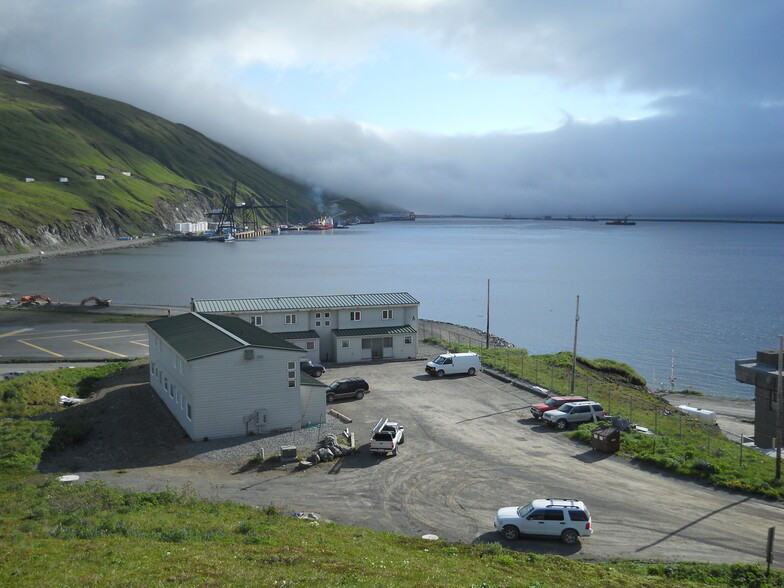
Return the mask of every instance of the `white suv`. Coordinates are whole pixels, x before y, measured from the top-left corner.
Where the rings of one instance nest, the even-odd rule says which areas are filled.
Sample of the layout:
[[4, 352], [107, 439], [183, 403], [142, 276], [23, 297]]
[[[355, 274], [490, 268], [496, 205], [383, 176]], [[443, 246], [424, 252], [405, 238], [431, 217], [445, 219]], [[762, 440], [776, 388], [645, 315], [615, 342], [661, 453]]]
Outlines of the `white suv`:
[[551, 426], [555, 426], [558, 430], [563, 430], [567, 428], [569, 424], [603, 420], [605, 415], [603, 407], [598, 403], [591, 401], [583, 401], [581, 402], [572, 402], [564, 404], [557, 410], [551, 410], [543, 413], [542, 418], [544, 422]]
[[580, 537], [587, 537], [592, 535], [591, 520], [590, 514], [583, 502], [575, 499], [551, 498], [533, 500], [529, 505], [518, 507], [505, 507], [498, 510], [494, 522], [495, 529], [503, 535], [505, 539], [514, 540], [523, 535], [559, 537], [564, 544], [571, 545], [577, 543]]

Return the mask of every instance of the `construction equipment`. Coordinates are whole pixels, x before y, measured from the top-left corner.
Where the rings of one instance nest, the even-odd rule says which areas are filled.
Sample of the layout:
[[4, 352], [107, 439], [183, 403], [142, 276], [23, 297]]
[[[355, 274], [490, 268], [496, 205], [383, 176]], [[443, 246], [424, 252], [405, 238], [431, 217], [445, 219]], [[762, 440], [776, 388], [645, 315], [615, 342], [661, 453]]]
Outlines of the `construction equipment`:
[[111, 305], [111, 299], [104, 299], [94, 296], [90, 297], [86, 298], [81, 301], [81, 306], [85, 306], [87, 302], [94, 301], [96, 306], [100, 306], [107, 307]]
[[45, 303], [50, 304], [52, 299], [42, 295], [29, 295], [20, 297], [19, 301], [20, 305], [27, 306], [31, 306], [38, 305], [45, 301]]

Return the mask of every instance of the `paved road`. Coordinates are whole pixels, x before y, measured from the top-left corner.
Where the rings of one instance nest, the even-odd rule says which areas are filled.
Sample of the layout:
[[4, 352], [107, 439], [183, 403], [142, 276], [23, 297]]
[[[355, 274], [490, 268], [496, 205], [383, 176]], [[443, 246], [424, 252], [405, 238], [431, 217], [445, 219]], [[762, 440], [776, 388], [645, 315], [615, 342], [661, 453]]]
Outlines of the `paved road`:
[[11, 324], [4, 322], [0, 327], [0, 361], [69, 361], [127, 359], [148, 356], [148, 337], [145, 325], [140, 323], [37, 323], [27, 322]]
[[[264, 505], [274, 504], [289, 510], [312, 511], [337, 522], [412, 535], [434, 534], [453, 541], [499, 541], [513, 549], [591, 559], [626, 558], [731, 562], [763, 562], [768, 528], [784, 521], [784, 505], [729, 492], [712, 489], [635, 466], [618, 457], [596, 452], [532, 420], [526, 408], [538, 398], [488, 375], [435, 379], [424, 375], [422, 361], [333, 368], [324, 377], [327, 381], [350, 375], [364, 376], [373, 389], [362, 401], [342, 401], [332, 406], [354, 419], [350, 427], [362, 445], [360, 453], [334, 464], [323, 464], [303, 472], [290, 465], [271, 472], [243, 471], [194, 458], [173, 465], [134, 469], [120, 476], [113, 472], [79, 472], [86, 478], [101, 478], [112, 484], [143, 489], [190, 483], [207, 497]], [[536, 497], [573, 497], [583, 499], [592, 511], [595, 535], [570, 548], [552, 540], [503, 541], [493, 530], [492, 521], [497, 508], [525, 503]], [[382, 415], [403, 423], [406, 441], [397, 457], [375, 458], [367, 450], [368, 431]], [[778, 563], [784, 562], [784, 544], [780, 540], [773, 556]]]

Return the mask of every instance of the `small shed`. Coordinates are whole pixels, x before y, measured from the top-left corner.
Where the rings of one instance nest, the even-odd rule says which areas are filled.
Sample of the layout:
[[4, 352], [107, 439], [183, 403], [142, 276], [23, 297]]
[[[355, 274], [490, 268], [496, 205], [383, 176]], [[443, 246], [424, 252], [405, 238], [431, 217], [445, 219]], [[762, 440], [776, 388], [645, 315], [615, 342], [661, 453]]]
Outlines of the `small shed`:
[[614, 427], [607, 425], [601, 425], [592, 430], [591, 442], [592, 448], [601, 451], [608, 453], [614, 453], [620, 450], [620, 430]]

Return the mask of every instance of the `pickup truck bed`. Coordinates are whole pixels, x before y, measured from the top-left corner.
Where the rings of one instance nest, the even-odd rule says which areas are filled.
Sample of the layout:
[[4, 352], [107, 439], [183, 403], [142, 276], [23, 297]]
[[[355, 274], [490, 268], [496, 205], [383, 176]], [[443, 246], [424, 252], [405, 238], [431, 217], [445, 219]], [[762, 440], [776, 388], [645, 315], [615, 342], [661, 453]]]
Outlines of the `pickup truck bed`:
[[370, 449], [371, 453], [384, 454], [392, 453], [392, 455], [397, 455], [398, 446], [404, 442], [404, 429], [398, 423], [390, 422], [386, 419], [381, 419], [374, 428], [371, 435], [370, 444]]

